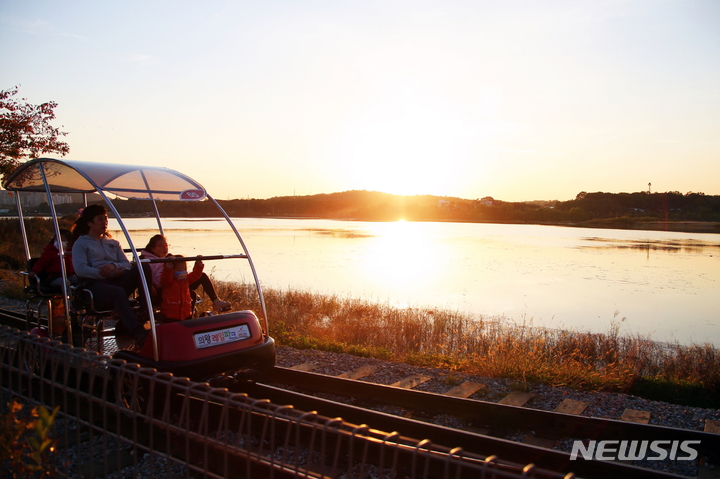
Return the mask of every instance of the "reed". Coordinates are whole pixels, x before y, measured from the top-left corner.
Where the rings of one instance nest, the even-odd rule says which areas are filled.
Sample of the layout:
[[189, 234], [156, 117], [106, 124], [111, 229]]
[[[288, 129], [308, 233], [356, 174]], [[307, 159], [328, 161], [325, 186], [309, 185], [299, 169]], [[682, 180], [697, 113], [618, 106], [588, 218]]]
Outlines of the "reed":
[[[623, 336], [615, 324], [605, 333], [547, 329], [526, 324], [518, 325], [504, 318], [490, 318], [434, 308], [401, 308], [349, 298], [295, 290], [264, 289], [271, 333], [280, 344], [296, 347], [309, 347], [377, 357], [430, 367], [441, 367], [465, 373], [493, 377], [500, 377], [594, 390], [634, 391], [641, 383], [646, 390], [648, 384], [656, 385], [656, 396], [664, 389], [681, 395], [694, 388], [714, 394], [720, 391], [720, 351], [711, 344], [688, 345], [659, 343], [639, 335]], [[242, 308], [260, 310], [254, 286], [218, 282], [223, 296]]]
[[[271, 335], [280, 345], [331, 351], [431, 367], [445, 368], [457, 373], [516, 379], [521, 383], [534, 382], [592, 390], [623, 391], [654, 399], [695, 406], [720, 408], [720, 351], [711, 344], [658, 343], [640, 335], [628, 336], [620, 334], [616, 324], [606, 333], [546, 329], [527, 324], [518, 325], [504, 318], [491, 318], [435, 308], [402, 308], [350, 298], [291, 289], [264, 288]], [[219, 295], [241, 309], [261, 310], [254, 285], [215, 281]], [[24, 296], [20, 275], [12, 271], [0, 270], [0, 295], [20, 299]]]

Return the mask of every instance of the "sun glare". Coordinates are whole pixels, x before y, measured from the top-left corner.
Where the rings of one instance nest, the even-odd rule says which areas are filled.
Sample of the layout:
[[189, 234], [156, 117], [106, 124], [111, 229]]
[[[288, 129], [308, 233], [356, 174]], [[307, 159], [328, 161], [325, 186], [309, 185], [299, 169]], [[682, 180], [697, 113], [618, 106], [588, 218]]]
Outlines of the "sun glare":
[[392, 122], [376, 125], [363, 131], [359, 137], [356, 147], [353, 152], [351, 164], [353, 177], [362, 185], [362, 189], [375, 190], [399, 194], [417, 194], [448, 187], [448, 178], [440, 171], [440, 166], [448, 154], [442, 132], [432, 131], [425, 125], [417, 121], [413, 122], [396, 120]]
[[466, 157], [467, 142], [466, 127], [456, 120], [445, 118], [430, 109], [413, 108], [383, 121], [371, 122], [367, 121], [347, 132], [341, 150], [346, 162], [346, 175], [351, 178], [356, 188], [404, 195], [419, 194], [445, 194], [449, 191], [454, 191], [458, 183], [458, 171], [462, 171]]
[[427, 235], [426, 226], [420, 223], [397, 221], [398, 222], [379, 223], [373, 226], [378, 230], [365, 255], [364, 266], [369, 275], [373, 275], [376, 281], [386, 283], [388, 290], [411, 290], [419, 285], [427, 275], [438, 274], [443, 263], [431, 254], [431, 242]]

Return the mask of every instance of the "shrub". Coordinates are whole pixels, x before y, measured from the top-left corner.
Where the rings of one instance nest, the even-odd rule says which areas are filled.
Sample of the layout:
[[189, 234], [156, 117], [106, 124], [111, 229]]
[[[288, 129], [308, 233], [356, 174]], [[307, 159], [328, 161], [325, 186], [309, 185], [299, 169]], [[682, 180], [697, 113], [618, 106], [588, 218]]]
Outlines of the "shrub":
[[0, 469], [4, 473], [4, 477], [13, 478], [32, 478], [55, 477], [56, 471], [50, 462], [50, 454], [54, 451], [55, 442], [50, 437], [50, 431], [59, 409], [58, 405], [51, 414], [42, 406], [34, 407], [29, 414], [23, 414], [23, 405], [14, 399], [6, 407], [6, 411], [0, 418]]
[[[399, 361], [426, 367], [437, 367], [488, 377], [499, 377], [593, 390], [609, 390], [642, 393], [647, 397], [661, 397], [657, 383], [663, 384], [662, 397], [667, 397], [667, 390], [674, 387], [684, 393], [675, 395], [676, 400], [688, 405], [699, 404], [697, 392], [688, 392], [693, 388], [715, 392], [720, 388], [720, 351], [711, 345], [670, 345], [657, 343], [640, 336], [622, 336], [616, 324], [606, 333], [545, 329], [524, 324], [517, 325], [504, 318], [490, 318], [434, 308], [400, 308], [332, 295], [315, 294], [307, 291], [264, 289], [271, 334], [279, 344], [300, 349], [310, 348]], [[237, 307], [260, 310], [254, 286], [217, 282], [223, 297], [233, 301]]]

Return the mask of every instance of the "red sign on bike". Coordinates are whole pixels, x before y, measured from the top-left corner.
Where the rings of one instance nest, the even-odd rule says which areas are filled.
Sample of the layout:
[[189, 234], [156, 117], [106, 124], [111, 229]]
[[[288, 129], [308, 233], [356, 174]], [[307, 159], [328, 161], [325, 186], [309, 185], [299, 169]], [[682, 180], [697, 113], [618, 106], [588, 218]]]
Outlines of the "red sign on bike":
[[205, 196], [205, 191], [200, 189], [193, 189], [191, 190], [186, 190], [180, 193], [180, 200], [202, 200]]

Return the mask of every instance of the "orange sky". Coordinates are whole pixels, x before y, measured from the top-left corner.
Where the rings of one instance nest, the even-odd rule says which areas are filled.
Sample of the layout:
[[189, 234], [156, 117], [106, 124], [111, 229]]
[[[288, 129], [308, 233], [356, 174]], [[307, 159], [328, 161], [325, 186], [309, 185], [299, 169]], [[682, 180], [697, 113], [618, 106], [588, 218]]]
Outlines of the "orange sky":
[[572, 198], [580, 191], [641, 191], [651, 182], [655, 191], [720, 193], [720, 3], [713, 1], [523, 1], [501, 2], [447, 1], [289, 2], [95, 2], [30, 0], [4, 3], [0, 9], [0, 89], [20, 85], [21, 95], [33, 103], [56, 100], [57, 125], [69, 133], [70, 159], [173, 166], [203, 183], [216, 198], [272, 197], [365, 189], [404, 194], [432, 194], [474, 198], [488, 196], [510, 201]]

